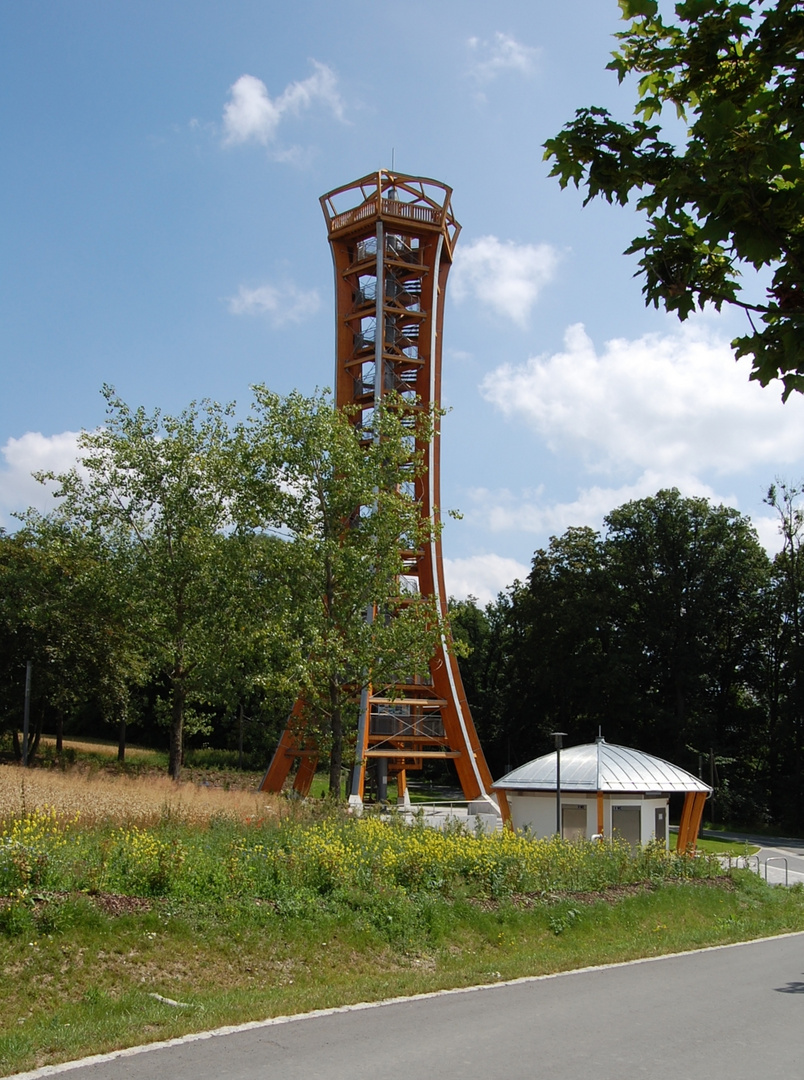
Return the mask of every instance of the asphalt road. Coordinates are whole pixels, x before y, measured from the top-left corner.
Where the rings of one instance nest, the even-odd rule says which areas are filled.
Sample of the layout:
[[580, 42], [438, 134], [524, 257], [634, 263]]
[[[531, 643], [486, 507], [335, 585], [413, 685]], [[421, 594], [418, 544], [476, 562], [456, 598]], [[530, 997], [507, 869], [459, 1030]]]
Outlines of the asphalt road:
[[18, 1075], [32, 1078], [65, 1071], [69, 1080], [214, 1080], [353, 1080], [357, 1077], [399, 1076], [409, 1080], [622, 1080], [678, 1080], [755, 1080], [759, 1077], [804, 1076], [804, 933], [748, 944], [556, 976], [253, 1025], [244, 1030], [194, 1037], [161, 1047], [124, 1053], [114, 1058]]

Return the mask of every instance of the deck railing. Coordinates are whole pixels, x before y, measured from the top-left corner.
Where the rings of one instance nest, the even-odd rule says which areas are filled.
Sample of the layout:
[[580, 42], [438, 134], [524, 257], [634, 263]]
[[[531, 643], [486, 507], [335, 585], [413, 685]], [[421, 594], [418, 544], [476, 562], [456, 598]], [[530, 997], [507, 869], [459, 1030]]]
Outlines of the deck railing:
[[375, 196], [359, 206], [334, 216], [331, 220], [330, 228], [334, 231], [357, 223], [373, 216], [379, 212], [385, 215], [438, 226], [443, 221], [443, 210], [430, 205], [385, 198], [379, 199]]
[[445, 735], [443, 723], [440, 716], [422, 717], [401, 716], [383, 712], [381, 713], [372, 713], [369, 719], [369, 734], [373, 736], [400, 737], [414, 737], [442, 739]]

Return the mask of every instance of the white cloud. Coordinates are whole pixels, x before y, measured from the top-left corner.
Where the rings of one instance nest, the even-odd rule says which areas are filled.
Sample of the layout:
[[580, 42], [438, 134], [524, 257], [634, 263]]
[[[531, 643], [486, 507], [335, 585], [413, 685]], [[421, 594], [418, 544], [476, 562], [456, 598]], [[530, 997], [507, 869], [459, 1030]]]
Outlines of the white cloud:
[[514, 37], [497, 31], [491, 41], [483, 40], [476, 37], [469, 38], [467, 43], [470, 53], [470, 74], [480, 82], [490, 82], [503, 72], [514, 72], [527, 76], [533, 73], [539, 50], [516, 41]]
[[[568, 328], [562, 351], [532, 358], [522, 365], [502, 365], [484, 378], [481, 393], [508, 417], [520, 417], [533, 428], [539, 440], [577, 476], [576, 495], [560, 502], [543, 488], [519, 491], [475, 489], [467, 516], [496, 533], [522, 533], [536, 536], [540, 545], [574, 525], [601, 528], [606, 513], [628, 501], [648, 497], [663, 488], [676, 487], [687, 497], [701, 496], [715, 503], [741, 508], [740, 491], [753, 508], [761, 493], [747, 477], [799, 469], [804, 455], [804, 400], [793, 397], [784, 406], [776, 395], [748, 380], [747, 362], [735, 363], [729, 343], [717, 333], [718, 319], [701, 317], [669, 332], [646, 335], [634, 340], [614, 339], [598, 350], [580, 325]], [[780, 547], [777, 522], [762, 510], [751, 515], [763, 546], [773, 555]]]
[[719, 475], [734, 475], [761, 464], [775, 469], [800, 462], [804, 454], [804, 400], [793, 398], [783, 406], [775, 394], [748, 381], [746, 364], [735, 363], [730, 346], [702, 320], [667, 334], [649, 334], [635, 340], [613, 339], [599, 352], [580, 324], [567, 329], [564, 351], [532, 358], [522, 365], [502, 365], [484, 378], [480, 392], [507, 415], [520, 415], [544, 438], [552, 451], [582, 458], [589, 472], [617, 473], [651, 472], [677, 484], [676, 477], [699, 477], [708, 469]]
[[494, 601], [499, 593], [518, 580], [523, 581], [527, 578], [530, 568], [514, 559], [502, 557], [494, 553], [455, 559], [444, 558], [444, 566], [445, 578], [448, 594], [458, 600], [464, 600], [470, 595], [474, 596], [482, 607]]
[[564, 502], [550, 502], [542, 489], [535, 492], [523, 492], [518, 495], [506, 490], [495, 491], [476, 489], [470, 493], [474, 507], [466, 515], [468, 519], [482, 521], [494, 533], [522, 532], [545, 537], [562, 534], [570, 527], [588, 526], [597, 529], [602, 527], [604, 517], [613, 509], [629, 501], [650, 497], [663, 488], [677, 487], [687, 497], [704, 497], [716, 504], [734, 505], [737, 501], [733, 493], [720, 493], [694, 475], [664, 475], [647, 469], [632, 483], [606, 487], [597, 485], [581, 488], [575, 499]]
[[228, 299], [228, 308], [231, 313], [237, 315], [266, 315], [274, 326], [280, 326], [287, 323], [300, 323], [317, 311], [320, 305], [320, 297], [316, 290], [301, 290], [292, 283], [287, 283], [280, 286], [265, 284], [252, 289], [241, 284], [237, 296]]
[[559, 259], [556, 249], [547, 244], [534, 245], [500, 241], [496, 236], [484, 236], [457, 249], [450, 285], [453, 298], [459, 302], [471, 298], [490, 307], [497, 313], [524, 327], [543, 287], [553, 278]]
[[751, 515], [752, 523], [757, 531], [760, 542], [770, 556], [774, 556], [782, 550], [783, 543], [778, 516], [764, 515]]
[[230, 88], [230, 96], [224, 108], [223, 120], [225, 144], [236, 144], [254, 141], [267, 147], [275, 139], [280, 123], [286, 118], [320, 105], [327, 109], [339, 120], [343, 120], [343, 105], [337, 87], [337, 76], [327, 65], [313, 61], [314, 71], [310, 78], [289, 84], [281, 94], [272, 100], [263, 81], [249, 74], [241, 76]]
[[53, 436], [45, 436], [37, 432], [29, 432], [18, 438], [9, 438], [0, 451], [5, 462], [5, 468], [0, 469], [0, 526], [7, 528], [15, 526], [11, 514], [33, 507], [43, 512], [50, 511], [55, 505], [52, 496], [52, 485], [41, 485], [31, 474], [36, 471], [66, 472], [76, 464], [78, 432], [67, 431]]

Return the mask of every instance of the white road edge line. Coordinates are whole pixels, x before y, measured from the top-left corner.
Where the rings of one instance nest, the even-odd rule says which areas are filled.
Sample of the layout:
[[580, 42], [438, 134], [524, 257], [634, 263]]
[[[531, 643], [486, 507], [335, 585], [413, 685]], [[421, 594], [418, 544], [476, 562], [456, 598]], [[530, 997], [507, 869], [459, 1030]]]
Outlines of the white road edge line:
[[228, 1026], [162, 1041], [150, 1043], [59, 1064], [46, 1066], [30, 1071], [6, 1076], [2, 1080], [37, 1080], [87, 1066], [212, 1038], [310, 1019], [430, 999], [543, 981], [672, 959], [678, 957], [742, 947], [795, 937], [804, 937], [804, 931], [796, 931], [746, 941], [642, 958], [609, 964], [598, 965], [541, 975], [523, 977], [467, 987], [463, 987], [342, 1006]]

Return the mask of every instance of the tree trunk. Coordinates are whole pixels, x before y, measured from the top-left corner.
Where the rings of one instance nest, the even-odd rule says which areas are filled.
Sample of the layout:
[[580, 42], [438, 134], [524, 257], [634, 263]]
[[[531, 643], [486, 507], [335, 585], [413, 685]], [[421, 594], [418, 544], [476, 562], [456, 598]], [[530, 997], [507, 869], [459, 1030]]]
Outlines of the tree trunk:
[[127, 718], [127, 707], [125, 702], [121, 700], [118, 733], [118, 747], [117, 760], [121, 763], [125, 762]]
[[60, 757], [63, 753], [63, 735], [64, 717], [63, 710], [59, 708], [56, 711], [56, 752]]
[[40, 742], [43, 728], [44, 714], [44, 708], [39, 713], [34, 728], [33, 737], [29, 736], [28, 763], [30, 765], [38, 749]]
[[171, 699], [171, 721], [169, 759], [169, 775], [175, 782], [180, 780], [183, 755], [183, 716], [185, 700], [185, 692], [182, 684], [173, 684]]
[[343, 752], [343, 720], [339, 688], [334, 678], [330, 682], [330, 695], [331, 718], [330, 725], [332, 740], [330, 759], [329, 782], [329, 794], [340, 801], [341, 795], [341, 772]]
[[243, 767], [243, 732], [244, 714], [243, 703], [240, 701], [238, 715], [238, 769], [242, 771]]

